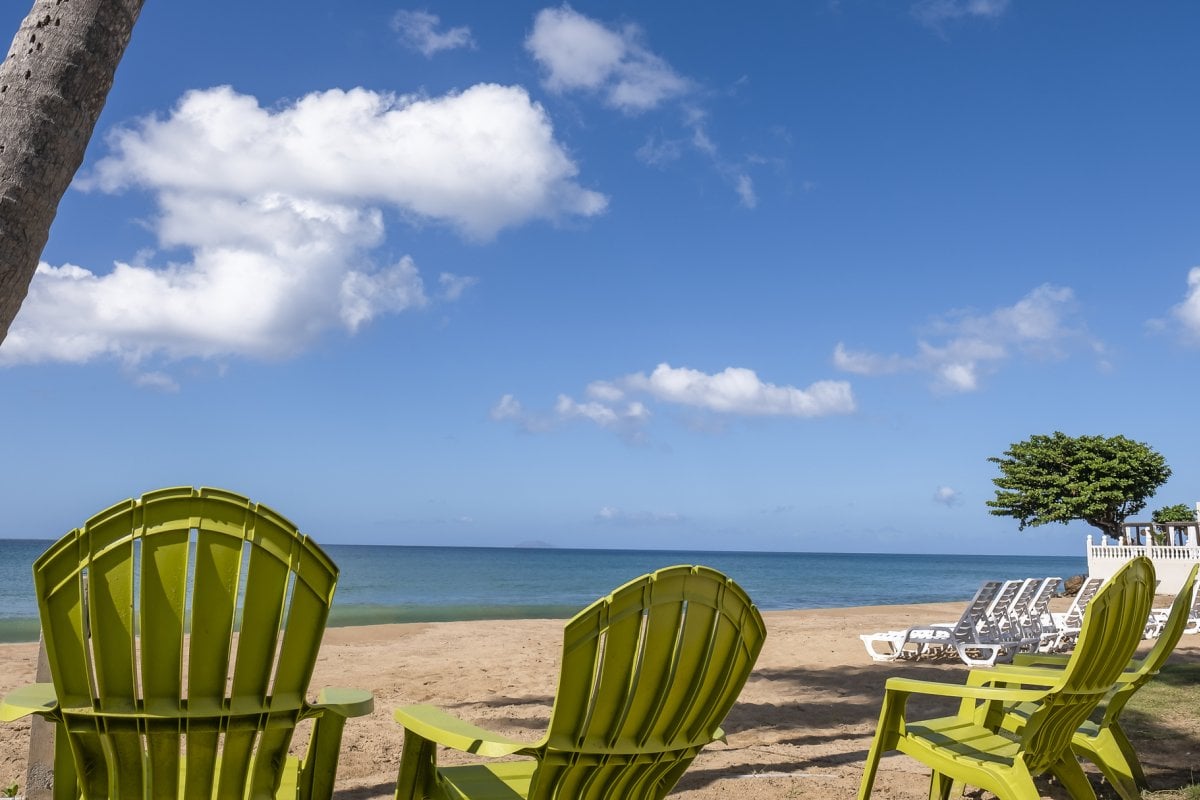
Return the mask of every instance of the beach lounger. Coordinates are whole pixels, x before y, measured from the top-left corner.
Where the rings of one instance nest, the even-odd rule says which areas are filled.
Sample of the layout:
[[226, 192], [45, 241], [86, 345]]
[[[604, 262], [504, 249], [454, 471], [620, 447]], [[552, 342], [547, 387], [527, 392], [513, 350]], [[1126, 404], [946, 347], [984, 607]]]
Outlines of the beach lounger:
[[[1183, 633], [1189, 635], [1200, 633], [1200, 585], [1193, 590], [1191, 603], [1188, 612]], [[1175, 606], [1174, 603], [1170, 609], [1153, 609], [1151, 613], [1152, 635], [1156, 636], [1160, 635]]]
[[1047, 650], [1054, 652], [1069, 649], [1073, 644], [1081, 629], [1085, 608], [1103, 583], [1105, 579], [1097, 577], [1089, 577], [1080, 587], [1067, 611], [1063, 613], [1051, 613], [1051, 619], [1055, 632], [1054, 637]]
[[[1149, 652], [1141, 659], [1131, 659], [1107, 697], [1103, 715], [1098, 722], [1084, 721], [1072, 736], [1071, 745], [1076, 754], [1094, 762], [1123, 800], [1142, 800], [1142, 789], [1150, 789], [1131, 741], [1118, 721], [1121, 713], [1134, 694], [1158, 673], [1178, 643], [1188, 623], [1190, 601], [1200, 566], [1193, 566], [1167, 615], [1161, 634]], [[1070, 657], [1064, 654], [1018, 655], [1013, 665], [999, 665], [992, 673], [971, 675], [970, 685], [1050, 685], [1058, 680]], [[1030, 703], [1006, 707], [1002, 725], [1004, 729], [1020, 734], [1036, 709]]]
[[973, 626], [986, 612], [1002, 585], [1000, 581], [984, 581], [968, 604], [957, 622], [934, 623], [928, 625], [859, 635], [868, 653], [874, 661], [892, 661], [902, 658], [919, 658], [925, 655], [941, 654], [953, 650], [955, 629]]
[[[1002, 800], [1036, 800], [1042, 796], [1033, 779], [1048, 772], [1057, 777], [1069, 796], [1079, 798], [1096, 796], [1072, 749], [1074, 733], [1112, 687], [1135, 652], [1154, 596], [1154, 568], [1148, 558], [1132, 558], [1096, 594], [1089, 604], [1074, 651], [1049, 684], [1026, 688], [973, 684], [1006, 674], [1001, 670], [972, 670], [965, 686], [896, 677], [888, 679], [876, 732], [868, 753], [859, 792], [859, 800], [870, 798], [883, 754], [897, 749], [931, 768], [930, 800], [948, 800], [962, 784], [978, 787]], [[954, 716], [923, 720], [908, 719], [907, 702], [914, 695], [960, 699], [960, 711]], [[1019, 734], [999, 730], [1005, 708], [1028, 703], [1028, 720]]]
[[[1026, 640], [1032, 644], [1032, 650], [1040, 652], [1046, 650], [1057, 634], [1057, 630], [1050, 621], [1049, 603], [1057, 595], [1062, 579], [1057, 576], [1044, 578], [1036, 590], [1027, 610], [1021, 620], [1022, 630]], [[1032, 641], [1036, 636], [1036, 642]]]
[[[703, 746], [724, 737], [719, 726], [740, 693], [767, 634], [763, 620], [744, 592], [725, 575], [701, 566], [675, 566], [638, 578], [584, 609], [565, 626], [559, 685], [546, 734], [536, 743], [513, 740], [463, 722], [431, 706], [404, 706], [394, 713], [405, 730], [396, 799], [567, 798], [571, 800], [658, 800], [668, 793]], [[439, 744], [486, 757], [521, 755], [529, 758], [438, 768], [436, 761]]]
[[[52, 545], [34, 564], [34, 581], [52, 682], [17, 689], [0, 702], [0, 722], [37, 714], [55, 723], [55, 798], [248, 797], [331, 798], [343, 722], [372, 711], [372, 694], [354, 689], [325, 689], [312, 704], [305, 698], [336, 584], [337, 568], [318, 546], [277, 513], [229, 491], [184, 487], [155, 491], [110, 507]], [[288, 755], [294, 729], [303, 720], [315, 720], [304, 762]]]
[[994, 604], [1004, 585], [1001, 581], [984, 581], [957, 622], [937, 623], [906, 629], [859, 635], [868, 653], [875, 661], [893, 661], [900, 658], [920, 658], [926, 655], [940, 655], [955, 652], [967, 665], [982, 666], [1011, 659], [1017, 650], [1018, 642], [1003, 635], [994, 619], [987, 613]]
[[1018, 652], [1036, 652], [1040, 643], [1040, 625], [1035, 626], [1031, 614], [1032, 604], [1045, 579], [1039, 578], [1028, 578], [1021, 582], [1018, 590], [1000, 622], [1002, 629], [1007, 636], [1018, 642]]

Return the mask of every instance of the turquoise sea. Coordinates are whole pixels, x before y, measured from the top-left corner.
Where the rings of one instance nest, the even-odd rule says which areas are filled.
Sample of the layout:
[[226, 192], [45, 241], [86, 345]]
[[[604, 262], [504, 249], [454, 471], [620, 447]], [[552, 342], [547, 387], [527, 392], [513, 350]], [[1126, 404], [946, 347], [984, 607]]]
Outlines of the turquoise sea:
[[[566, 618], [615, 587], [648, 571], [675, 564], [702, 564], [719, 569], [742, 585], [761, 609], [770, 610], [967, 600], [983, 580], [1056, 575], [1062, 577], [1086, 573], [1085, 557], [852, 554], [505, 548], [469, 548], [332, 545], [324, 547], [341, 569], [331, 625], [358, 625], [397, 622], [514, 618]], [[38, 632], [30, 566], [50, 541], [0, 539], [0, 642], [36, 640]]]

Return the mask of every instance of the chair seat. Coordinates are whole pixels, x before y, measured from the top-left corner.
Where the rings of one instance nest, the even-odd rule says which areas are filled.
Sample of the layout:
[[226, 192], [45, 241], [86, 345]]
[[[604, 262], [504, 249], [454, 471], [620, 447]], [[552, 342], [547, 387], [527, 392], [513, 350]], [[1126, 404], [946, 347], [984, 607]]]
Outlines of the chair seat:
[[912, 747], [937, 753], [940, 757], [949, 757], [956, 761], [973, 765], [996, 764], [1011, 766], [1020, 751], [1020, 742], [1005, 731], [995, 732], [985, 727], [952, 716], [927, 720], [908, 725], [899, 749], [906, 752]]
[[537, 767], [537, 761], [525, 760], [443, 767], [438, 771], [448, 795], [455, 800], [466, 798], [473, 800], [522, 800], [527, 797], [531, 781]]

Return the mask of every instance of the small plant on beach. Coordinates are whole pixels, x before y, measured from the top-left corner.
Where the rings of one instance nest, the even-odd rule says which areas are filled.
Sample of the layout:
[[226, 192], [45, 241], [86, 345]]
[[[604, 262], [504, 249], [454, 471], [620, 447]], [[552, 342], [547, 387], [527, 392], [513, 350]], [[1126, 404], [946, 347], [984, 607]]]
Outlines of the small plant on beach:
[[1083, 521], [1099, 529], [1110, 538], [1123, 539], [1125, 520], [1145, 507], [1147, 501], [1172, 474], [1163, 456], [1147, 445], [1121, 436], [1070, 436], [1057, 431], [1050, 435], [1037, 435], [1013, 444], [1002, 456], [987, 459], [999, 466], [1001, 475], [992, 480], [997, 487], [995, 499], [987, 501], [991, 514], [1016, 518], [1020, 529], [1056, 522]]
[[17, 797], [19, 793], [19, 784], [14, 783], [0, 791], [0, 797]]

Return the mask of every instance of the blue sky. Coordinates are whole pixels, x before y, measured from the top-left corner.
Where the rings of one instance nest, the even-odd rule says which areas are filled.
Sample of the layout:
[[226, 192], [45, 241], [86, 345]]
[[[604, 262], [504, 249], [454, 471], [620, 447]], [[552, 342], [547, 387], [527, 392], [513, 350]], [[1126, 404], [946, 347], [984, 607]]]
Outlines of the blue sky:
[[[1034, 433], [1126, 435], [1158, 448], [1175, 472], [1150, 506], [1200, 501], [1200, 467], [1195, 430], [1200, 334], [1200, 110], [1196, 4], [1036, 3], [1029, 0], [851, 0], [766, 4], [449, 2], [415, 7], [371, 0], [180, 4], [149, 0], [81, 170], [63, 202], [30, 295], [0, 353], [7, 432], [3, 537], [53, 538], [111, 502], [163, 485], [221, 485], [278, 508], [322, 542], [481, 545], [542, 541], [559, 546], [1082, 555], [1085, 524], [1023, 530], [986, 512], [996, 468], [986, 459]], [[14, 32], [27, 9], [4, 7], [1, 19]]]

